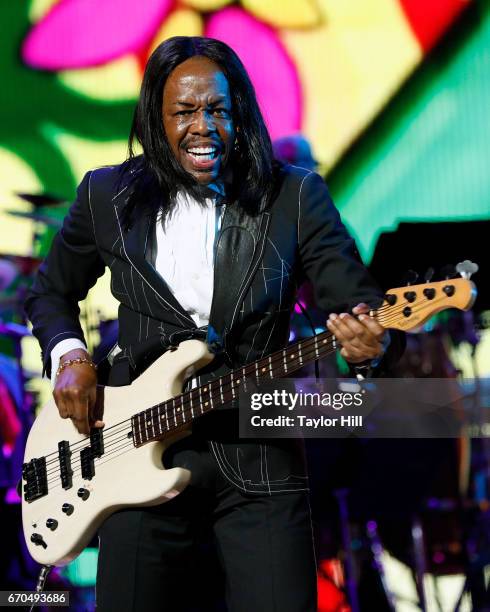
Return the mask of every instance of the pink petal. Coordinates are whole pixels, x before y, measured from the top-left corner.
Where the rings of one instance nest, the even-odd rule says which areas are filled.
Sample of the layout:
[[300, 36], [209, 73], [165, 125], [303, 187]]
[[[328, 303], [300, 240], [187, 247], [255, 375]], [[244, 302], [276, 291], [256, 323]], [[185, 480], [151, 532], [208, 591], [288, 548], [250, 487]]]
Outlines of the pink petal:
[[272, 29], [238, 7], [229, 7], [213, 14], [208, 20], [205, 35], [223, 41], [235, 50], [244, 64], [256, 89], [257, 97], [272, 139], [299, 131], [301, 127], [301, 86], [295, 65]]
[[33, 67], [48, 70], [58, 70], [79, 68], [101, 64], [127, 53], [134, 52], [147, 43], [172, 7], [174, 0], [62, 0], [28, 33], [22, 48], [22, 56], [25, 63]]

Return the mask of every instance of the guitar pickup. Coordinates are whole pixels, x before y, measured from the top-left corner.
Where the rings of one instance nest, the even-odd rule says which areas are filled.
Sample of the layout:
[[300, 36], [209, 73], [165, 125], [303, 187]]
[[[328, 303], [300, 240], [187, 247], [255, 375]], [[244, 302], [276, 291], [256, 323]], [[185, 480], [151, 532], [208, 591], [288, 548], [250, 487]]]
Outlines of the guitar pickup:
[[71, 452], [69, 442], [65, 440], [58, 443], [58, 454], [60, 469], [60, 473], [62, 488], [66, 490], [72, 487], [73, 481], [72, 477], [73, 475], [73, 471], [71, 467]]
[[95, 474], [95, 469], [93, 452], [91, 447], [85, 447], [80, 453], [81, 466], [82, 478], [89, 480], [93, 478]]
[[101, 457], [104, 453], [104, 447], [103, 430], [100, 428], [92, 428], [90, 432], [90, 438], [92, 453], [93, 457], [97, 457], [97, 458]]
[[48, 486], [46, 464], [46, 458], [33, 458], [27, 463], [23, 463], [22, 476], [25, 482], [24, 489], [24, 498], [26, 502], [30, 502], [42, 497], [48, 493]]

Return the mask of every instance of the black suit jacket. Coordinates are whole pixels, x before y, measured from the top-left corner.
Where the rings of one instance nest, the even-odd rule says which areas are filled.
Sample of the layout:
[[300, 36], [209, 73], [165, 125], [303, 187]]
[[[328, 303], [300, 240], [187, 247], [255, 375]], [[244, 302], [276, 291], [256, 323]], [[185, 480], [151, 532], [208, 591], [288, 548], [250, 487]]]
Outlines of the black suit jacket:
[[[256, 215], [247, 214], [237, 201], [226, 206], [216, 247], [214, 286], [208, 337], [223, 344], [223, 353], [201, 375], [200, 383], [222, 374], [230, 368], [255, 360], [284, 346], [288, 339], [290, 315], [297, 287], [307, 278], [313, 283], [318, 306], [327, 312], [349, 310], [359, 302], [379, 303], [381, 292], [361, 262], [354, 243], [342, 224], [322, 178], [315, 173], [285, 165], [279, 174], [275, 199], [267, 206], [262, 206]], [[50, 372], [50, 352], [58, 341], [72, 337], [83, 339], [78, 305], [108, 265], [111, 271], [111, 291], [119, 303], [119, 345], [122, 350], [115, 358], [108, 384], [127, 385], [171, 345], [196, 332], [196, 324], [178, 302], [152, 264], [152, 246], [153, 225], [149, 217], [143, 215], [125, 232], [122, 223], [122, 209], [128, 196], [128, 185], [120, 185], [119, 166], [99, 168], [86, 174], [79, 187], [77, 197], [39, 272], [26, 303], [26, 311], [33, 324], [33, 332], [40, 341], [45, 371]], [[236, 409], [208, 415], [195, 423], [194, 434], [205, 437], [224, 476], [243, 492], [268, 494], [306, 489], [306, 474], [301, 447], [292, 440], [246, 441], [238, 439]], [[140, 172], [137, 161], [133, 161], [131, 172]]]

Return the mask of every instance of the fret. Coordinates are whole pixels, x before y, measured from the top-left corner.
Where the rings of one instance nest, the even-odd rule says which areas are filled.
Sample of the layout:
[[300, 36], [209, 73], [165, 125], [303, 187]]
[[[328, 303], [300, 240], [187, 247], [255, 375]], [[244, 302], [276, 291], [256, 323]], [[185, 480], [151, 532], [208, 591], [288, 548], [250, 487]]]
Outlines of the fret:
[[289, 372], [288, 371], [286, 355], [286, 351], [284, 348], [282, 351], [283, 358], [283, 362], [285, 373]]
[[175, 398], [172, 398], [173, 414], [174, 422], [174, 426], [177, 427], [178, 425], [176, 417], [176, 411], [175, 402]]
[[303, 365], [302, 350], [301, 342], [298, 342], [298, 346], [297, 344], [298, 350], [299, 364], [302, 365]]
[[140, 427], [141, 439], [142, 442], [146, 442], [148, 438], [147, 437], [146, 424], [145, 426], [144, 414], [145, 413], [141, 412], [139, 413], [138, 414], [138, 418]]
[[314, 336], [315, 354], [317, 359], [318, 358], [319, 358], [318, 344], [318, 340], [317, 336]]
[[231, 387], [232, 399], [235, 399], [236, 395], [235, 396], [234, 383], [233, 372], [231, 372], [230, 375]]
[[269, 371], [271, 379], [273, 378], [272, 358], [270, 354], [268, 357], [269, 365]]
[[210, 405], [210, 409], [214, 409], [213, 396], [212, 385], [211, 381], [209, 384], [209, 390], [208, 397]]
[[222, 386], [222, 377], [221, 377], [218, 379], [219, 383], [220, 394], [221, 402], [224, 403], [225, 403], [225, 401]]
[[199, 397], [199, 406], [201, 413], [202, 415], [204, 411], [203, 410], [202, 395], [201, 388], [199, 385], [198, 389]]
[[161, 423], [161, 421], [159, 417], [159, 405], [158, 405], [153, 408], [154, 421], [157, 428], [158, 434], [159, 435], [163, 434]]
[[[335, 350], [337, 347], [337, 343], [336, 338], [333, 334], [332, 337], [332, 346]], [[326, 343], [326, 340], [324, 340], [324, 343]]]
[[184, 423], [186, 422], [186, 418], [184, 406], [183, 401], [183, 395], [180, 395], [180, 410], [182, 418], [182, 423]]
[[191, 416], [193, 420], [195, 418], [193, 406], [192, 389], [190, 393], [188, 393], [188, 394], [190, 402]]
[[[166, 416], [165, 406], [164, 404], [160, 404], [158, 405], [159, 415], [160, 429], [161, 429], [163, 433], [163, 424], [162, 422], [163, 418], [161, 417]], [[165, 431], [168, 431], [168, 422], [167, 424], [167, 429], [166, 427]]]
[[170, 431], [170, 429], [168, 419], [168, 402], [165, 402], [164, 406], [166, 423], [166, 430], [169, 431]]
[[255, 364], [255, 372], [257, 382], [259, 380], [259, 376], [258, 361], [256, 361]]
[[159, 435], [161, 432], [158, 431], [158, 420], [157, 407], [153, 406], [151, 409], [153, 427], [154, 433], [155, 431], [155, 436]]
[[155, 434], [153, 428], [153, 423], [151, 409], [147, 409], [145, 412], [145, 419], [146, 425], [149, 430], [149, 437], [152, 438], [156, 435]]

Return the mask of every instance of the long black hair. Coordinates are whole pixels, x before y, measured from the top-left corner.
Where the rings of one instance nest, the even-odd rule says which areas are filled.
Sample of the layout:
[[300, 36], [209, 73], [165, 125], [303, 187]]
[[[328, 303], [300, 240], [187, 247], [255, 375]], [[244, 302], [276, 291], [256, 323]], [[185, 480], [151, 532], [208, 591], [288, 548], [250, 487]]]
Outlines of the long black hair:
[[[164, 85], [171, 72], [181, 63], [194, 56], [204, 56], [218, 65], [228, 81], [232, 105], [232, 114], [237, 140], [230, 162], [232, 166], [232, 183], [227, 188], [227, 199], [237, 200], [252, 213], [272, 194], [274, 167], [271, 141], [256, 99], [255, 91], [245, 68], [236, 53], [223, 42], [211, 38], [178, 36], [166, 40], [156, 48], [147, 62], [138, 103], [135, 110], [128, 143], [129, 158], [122, 168], [123, 175], [129, 176], [129, 195], [124, 211], [125, 224], [129, 226], [135, 214], [148, 213], [154, 218], [162, 208], [170, 207], [178, 191], [182, 189], [198, 200], [202, 200], [203, 191], [198, 182], [180, 166], [173, 154], [164, 132], [162, 116], [162, 100]], [[136, 159], [136, 141], [143, 148], [143, 156]]]

